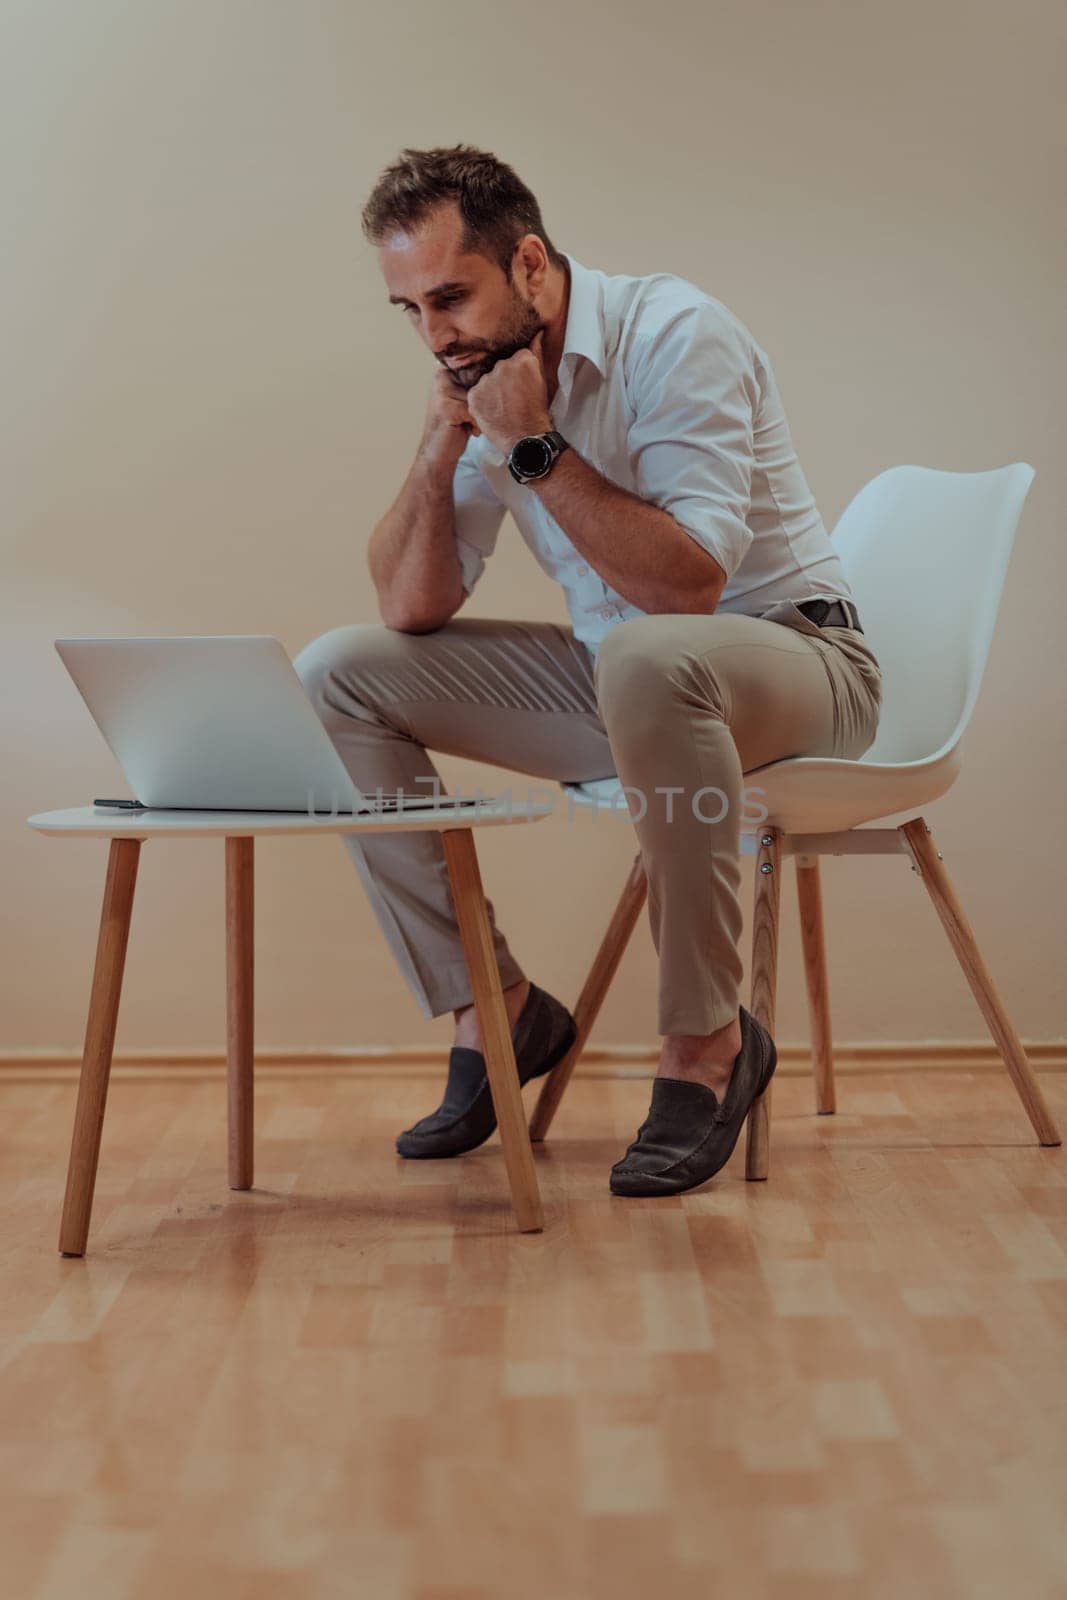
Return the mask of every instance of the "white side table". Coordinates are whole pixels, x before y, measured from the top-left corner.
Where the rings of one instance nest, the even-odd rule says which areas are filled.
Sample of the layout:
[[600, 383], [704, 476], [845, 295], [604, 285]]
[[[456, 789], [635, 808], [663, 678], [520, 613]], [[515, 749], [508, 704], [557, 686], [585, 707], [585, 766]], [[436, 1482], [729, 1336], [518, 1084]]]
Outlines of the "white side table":
[[552, 813], [553, 806], [505, 801], [477, 801], [402, 815], [310, 816], [304, 813], [155, 811], [107, 814], [90, 806], [42, 813], [27, 818], [29, 827], [52, 836], [106, 838], [110, 843], [59, 1243], [63, 1256], [83, 1256], [86, 1248], [141, 844], [152, 838], [225, 838], [229, 1187], [247, 1191], [253, 1184], [254, 975], [254, 841], [257, 836], [430, 830], [442, 832], [452, 894], [467, 962], [516, 1219], [521, 1232], [542, 1230], [543, 1214], [498, 966], [495, 957], [473, 834], [474, 828], [535, 822]]

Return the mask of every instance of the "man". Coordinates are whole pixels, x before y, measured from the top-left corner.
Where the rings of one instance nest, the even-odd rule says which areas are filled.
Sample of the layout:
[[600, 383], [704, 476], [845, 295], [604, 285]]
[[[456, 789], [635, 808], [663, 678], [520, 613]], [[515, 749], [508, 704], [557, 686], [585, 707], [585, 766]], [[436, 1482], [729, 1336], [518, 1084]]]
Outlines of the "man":
[[[541, 778], [585, 780], [617, 774], [638, 800], [630, 809], [648, 881], [649, 920], [659, 960], [660, 1057], [648, 1117], [609, 1180], [615, 1194], [673, 1194], [705, 1181], [727, 1161], [751, 1103], [769, 1082], [777, 1058], [773, 1040], [739, 1002], [741, 774], [801, 754], [857, 758], [874, 742], [881, 700], [881, 670], [861, 631], [850, 589], [798, 463], [770, 362], [746, 328], [724, 305], [677, 275], [609, 276], [554, 248], [530, 189], [496, 156], [464, 145], [403, 153], [380, 177], [362, 213], [389, 295], [437, 361], [417, 457], [394, 504], [374, 529], [367, 556], [383, 622], [339, 627], [311, 642], [295, 662], [303, 683], [358, 788], [421, 794], [439, 778], [426, 749], [473, 758]], [[396, 1141], [405, 1157], [450, 1156], [478, 1146], [496, 1126], [439, 834], [344, 837], [385, 935], [425, 1015], [453, 1014], [457, 1026], [443, 1103]], [[571, 625], [456, 617], [493, 548], [506, 510], [542, 567], [565, 588]], [[574, 1020], [560, 1002], [523, 976], [488, 907], [521, 1081], [545, 1074], [573, 1042]]]

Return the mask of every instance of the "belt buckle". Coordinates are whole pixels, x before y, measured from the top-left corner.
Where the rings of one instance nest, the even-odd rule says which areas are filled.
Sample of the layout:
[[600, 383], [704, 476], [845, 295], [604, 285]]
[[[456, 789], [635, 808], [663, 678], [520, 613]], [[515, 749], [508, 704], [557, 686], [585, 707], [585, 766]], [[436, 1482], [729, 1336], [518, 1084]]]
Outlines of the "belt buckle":
[[[821, 628], [825, 626], [843, 626], [852, 630], [861, 631], [858, 622], [858, 613], [850, 602], [842, 598], [831, 600], [823, 597], [804, 603], [813, 609], [804, 613]], [[840, 606], [844, 616], [844, 623], [827, 623], [826, 619], [832, 612], [835, 606]]]
[[800, 603], [797, 607], [807, 618], [821, 628], [831, 608], [831, 602], [824, 598], [816, 598]]

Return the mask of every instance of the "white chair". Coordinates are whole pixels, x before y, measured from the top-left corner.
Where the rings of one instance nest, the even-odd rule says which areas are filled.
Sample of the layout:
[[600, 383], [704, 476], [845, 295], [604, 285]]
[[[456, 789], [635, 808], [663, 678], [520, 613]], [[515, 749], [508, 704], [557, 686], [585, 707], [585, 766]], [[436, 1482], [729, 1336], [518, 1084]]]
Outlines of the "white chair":
[[[742, 853], [756, 858], [749, 1010], [774, 1033], [781, 862], [787, 854], [795, 859], [818, 1112], [835, 1110], [831, 1028], [822, 925], [819, 856], [905, 853], [927, 889], [1041, 1144], [1059, 1145], [1060, 1136], [1011, 1021], [1007, 1015], [920, 809], [946, 793], [962, 771], [961, 740], [977, 701], [1021, 510], [1035, 473], [1026, 462], [984, 472], [960, 473], [903, 465], [886, 470], [864, 487], [846, 508], [833, 534], [868, 638], [883, 670], [883, 705], [876, 740], [858, 760], [799, 756], [752, 770], [767, 821], [742, 826]], [[571, 1050], [545, 1080], [531, 1121], [531, 1138], [543, 1141], [645, 901], [648, 886], [638, 854], [574, 1009], [578, 1032]], [[766, 1179], [769, 1153], [769, 1091], [753, 1106], [748, 1122], [746, 1177]], [[625, 800], [618, 778], [562, 784], [574, 805], [608, 805]], [[886, 828], [863, 826], [902, 812], [915, 812], [907, 822]]]

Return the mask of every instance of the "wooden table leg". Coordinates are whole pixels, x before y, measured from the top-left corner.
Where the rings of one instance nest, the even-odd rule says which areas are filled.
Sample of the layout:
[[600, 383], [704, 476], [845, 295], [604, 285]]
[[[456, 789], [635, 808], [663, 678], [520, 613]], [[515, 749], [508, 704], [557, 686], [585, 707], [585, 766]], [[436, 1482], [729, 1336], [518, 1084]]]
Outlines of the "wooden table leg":
[[228, 1161], [229, 1187], [234, 1190], [248, 1190], [253, 1186], [254, 1137], [254, 836], [225, 838], [226, 891], [227, 1055], [228, 1093]]
[[472, 829], [445, 829], [441, 835], [456, 914], [468, 966], [494, 1109], [499, 1127], [513, 1203], [520, 1231], [540, 1231], [543, 1227], [543, 1215], [535, 1167], [524, 1112], [517, 1065], [484, 896]]
[[86, 1249], [101, 1140], [141, 844], [141, 839], [113, 837], [111, 841], [100, 922], [59, 1241], [59, 1251], [65, 1256], [83, 1256]]
[[[762, 828], [755, 863], [755, 894], [754, 901], [750, 1013], [774, 1036], [775, 1019], [780, 890], [780, 830], [770, 826]], [[753, 1103], [747, 1119], [746, 1178], [755, 1181], [767, 1179], [769, 1163], [770, 1109], [772, 1084]]]

